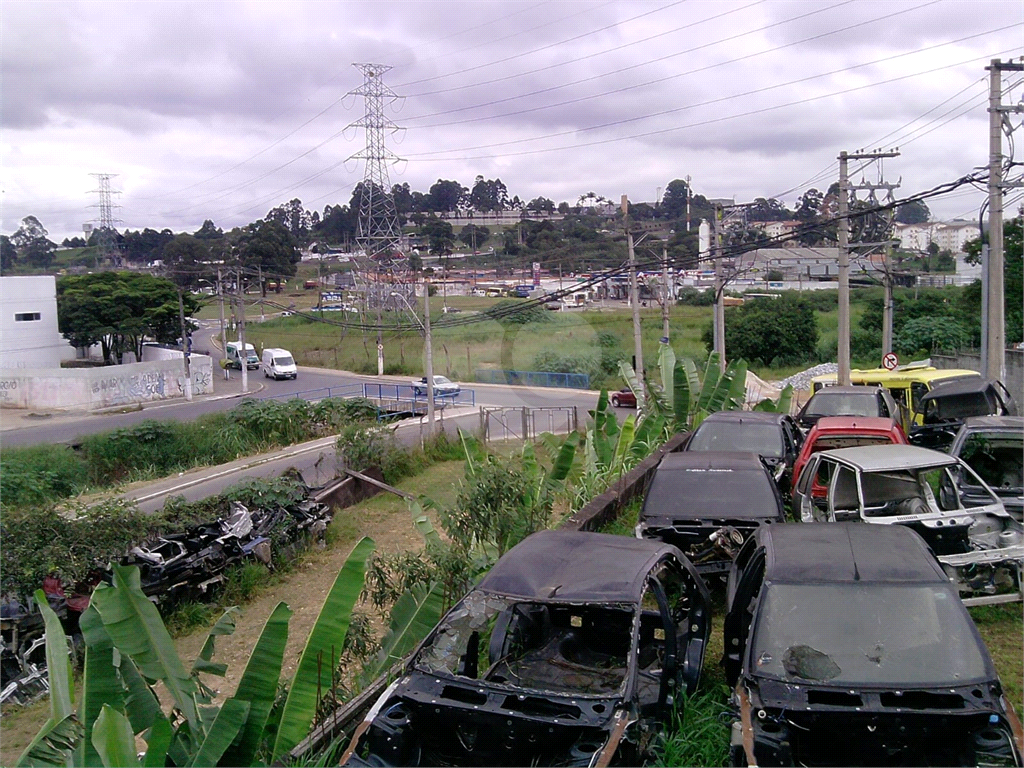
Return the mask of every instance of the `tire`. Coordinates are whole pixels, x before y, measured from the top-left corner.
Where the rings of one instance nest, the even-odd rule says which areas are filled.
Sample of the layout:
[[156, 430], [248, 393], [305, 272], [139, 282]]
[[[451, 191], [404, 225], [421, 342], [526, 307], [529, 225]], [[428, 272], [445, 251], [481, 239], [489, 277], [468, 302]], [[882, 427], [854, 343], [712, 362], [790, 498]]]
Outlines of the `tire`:
[[619, 407], [620, 405], [620, 401], [618, 396], [614, 394], [611, 398], [611, 404], [615, 407]]

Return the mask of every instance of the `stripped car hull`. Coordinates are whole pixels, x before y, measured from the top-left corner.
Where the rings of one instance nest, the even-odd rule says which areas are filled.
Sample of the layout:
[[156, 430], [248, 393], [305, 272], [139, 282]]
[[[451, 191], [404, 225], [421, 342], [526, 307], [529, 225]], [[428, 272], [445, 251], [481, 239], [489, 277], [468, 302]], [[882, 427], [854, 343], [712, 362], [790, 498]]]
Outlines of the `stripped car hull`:
[[[696, 687], [710, 628], [709, 597], [700, 577], [673, 546], [599, 534], [545, 531], [529, 538], [505, 555], [480, 585], [449, 612], [412, 655], [401, 678], [382, 695], [356, 731], [342, 762], [348, 765], [599, 765], [638, 759], [649, 750], [660, 723], [671, 713], [678, 687]], [[608, 573], [602, 584], [591, 578], [583, 591], [565, 579], [584, 565], [589, 552], [592, 576], [601, 568]], [[512, 573], [508, 561], [521, 566], [522, 579]], [[561, 563], [550, 554], [563, 550]], [[561, 546], [568, 542], [578, 546], [572, 551]], [[544, 574], [543, 563], [554, 563]]]

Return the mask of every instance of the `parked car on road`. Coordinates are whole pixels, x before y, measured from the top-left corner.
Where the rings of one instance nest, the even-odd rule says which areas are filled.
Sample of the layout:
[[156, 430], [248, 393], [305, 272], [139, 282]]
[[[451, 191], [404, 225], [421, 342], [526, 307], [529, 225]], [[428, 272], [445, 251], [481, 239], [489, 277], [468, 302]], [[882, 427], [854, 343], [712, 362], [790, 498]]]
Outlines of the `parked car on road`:
[[417, 648], [400, 677], [382, 694], [356, 733], [341, 762], [350, 765], [586, 766], [639, 760], [652, 749], [660, 722], [672, 715], [678, 691], [692, 692], [699, 679], [710, 626], [709, 594], [693, 567], [675, 547], [659, 542], [597, 533], [542, 531], [529, 537], [505, 554], [472, 592], [459, 602]]
[[635, 395], [630, 388], [624, 388], [610, 394], [610, 401], [613, 407], [630, 407], [635, 408], [637, 405], [637, 400]]
[[901, 526], [871, 526], [845, 523], [767, 526], [758, 529], [741, 550], [730, 573], [724, 627], [724, 666], [738, 716], [733, 724], [730, 757], [733, 765], [789, 766], [794, 765], [1021, 765], [1020, 722], [1005, 696], [986, 647], [956, 591], [920, 536]]
[[909, 436], [911, 443], [923, 447], [944, 450], [948, 449], [965, 419], [974, 416], [1014, 416], [1018, 414], [1016, 403], [1004, 385], [998, 381], [976, 377], [956, 380], [940, 384], [921, 398], [923, 424], [912, 429]]
[[[908, 444], [908, 439], [899, 424], [891, 418], [863, 417], [821, 417], [807, 433], [793, 468], [793, 477], [799, 478], [804, 466], [813, 454], [826, 450], [872, 445]], [[813, 489], [815, 494], [823, 496], [826, 490], [822, 487], [815, 485]]]
[[[1019, 521], [1024, 522], [1024, 416], [984, 416], [966, 418], [950, 449], [950, 454], [964, 461], [999, 497], [1007, 511]], [[958, 485], [965, 506], [970, 506], [984, 490], [971, 482], [970, 476], [961, 476]]]
[[[433, 389], [435, 397], [450, 395], [456, 395], [461, 392], [461, 388], [459, 384], [453, 382], [444, 376], [438, 375], [433, 376]], [[417, 380], [413, 380], [412, 384], [414, 395], [419, 396], [427, 396], [428, 392], [428, 381], [426, 375]]]
[[790, 491], [793, 465], [802, 443], [802, 434], [792, 417], [785, 414], [765, 412], [723, 411], [710, 414], [699, 426], [683, 446], [685, 451], [712, 451], [755, 452], [766, 461], [781, 492], [785, 495]]
[[[933, 550], [969, 604], [1022, 600], [1021, 570], [1024, 565], [1024, 527], [1007, 513], [998, 498], [967, 464], [950, 455], [906, 444], [837, 449], [814, 454], [805, 466], [793, 490], [793, 512], [804, 522], [857, 521], [879, 525], [904, 525], [917, 531]], [[957, 486], [965, 479], [978, 488], [977, 496], [962, 499]], [[827, 489], [825, 495], [814, 494], [812, 483]]]
[[703, 577], [727, 572], [736, 553], [749, 535], [761, 525], [785, 522], [785, 509], [782, 497], [767, 467], [757, 454], [724, 452], [677, 452], [665, 455], [658, 466], [644, 500], [635, 530], [636, 537], [657, 539], [678, 547], [690, 560]]
[[890, 393], [882, 387], [851, 386], [847, 387], [833, 386], [821, 389], [811, 397], [796, 416], [797, 423], [805, 430], [810, 429], [821, 417], [844, 416], [875, 417], [901, 419], [899, 408]]

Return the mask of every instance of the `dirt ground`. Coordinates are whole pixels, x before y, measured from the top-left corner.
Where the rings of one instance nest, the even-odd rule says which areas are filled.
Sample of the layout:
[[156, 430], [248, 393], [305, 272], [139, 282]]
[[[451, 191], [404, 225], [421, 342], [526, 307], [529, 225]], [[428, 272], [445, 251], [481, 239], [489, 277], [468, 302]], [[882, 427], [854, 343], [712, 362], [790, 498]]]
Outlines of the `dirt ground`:
[[[373, 538], [379, 552], [393, 552], [420, 548], [422, 540], [413, 527], [411, 515], [403, 499], [391, 494], [383, 493], [358, 505], [338, 512], [332, 524], [333, 545], [329, 548], [307, 553], [300, 564], [252, 602], [242, 607], [233, 635], [217, 638], [214, 660], [229, 665], [225, 678], [205, 676], [205, 682], [223, 695], [230, 695], [236, 688], [252, 650], [268, 618], [279, 602], [284, 601], [293, 610], [281, 679], [288, 679], [294, 673], [302, 650], [327, 594], [353, 546], [363, 535]], [[0, 765], [12, 765], [48, 717], [48, 705], [45, 701], [28, 708], [13, 708], [5, 712], [0, 723]], [[462, 462], [446, 462], [432, 467], [422, 474], [399, 483], [402, 489], [416, 495], [424, 494], [442, 503], [453, 501], [458, 492], [464, 466]], [[202, 629], [175, 641], [179, 656], [190, 667], [206, 639], [208, 630]]]

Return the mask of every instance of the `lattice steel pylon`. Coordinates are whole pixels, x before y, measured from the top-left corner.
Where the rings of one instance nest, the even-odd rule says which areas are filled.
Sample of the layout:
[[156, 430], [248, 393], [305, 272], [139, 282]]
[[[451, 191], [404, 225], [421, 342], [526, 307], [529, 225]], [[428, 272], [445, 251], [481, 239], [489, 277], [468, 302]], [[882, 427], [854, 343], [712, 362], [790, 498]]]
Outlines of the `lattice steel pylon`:
[[122, 267], [122, 261], [117, 244], [115, 224], [117, 220], [113, 216], [112, 194], [120, 194], [111, 190], [110, 181], [116, 174], [93, 173], [89, 175], [96, 177], [100, 188], [91, 191], [99, 194], [100, 200], [97, 206], [101, 211], [97, 223], [98, 228], [97, 239], [100, 255], [104, 259], [109, 259], [114, 266]]
[[349, 159], [365, 159], [365, 169], [358, 221], [357, 241], [365, 254], [365, 267], [377, 273], [403, 273], [407, 268], [407, 261], [401, 249], [401, 232], [389, 181], [388, 166], [401, 160], [384, 146], [387, 132], [394, 132], [399, 129], [384, 113], [385, 106], [399, 97], [383, 81], [383, 75], [391, 69], [390, 65], [364, 63], [357, 63], [353, 65], [364, 74], [364, 83], [349, 94], [364, 97], [365, 115], [349, 126], [365, 129], [366, 141], [365, 149], [352, 155]]

